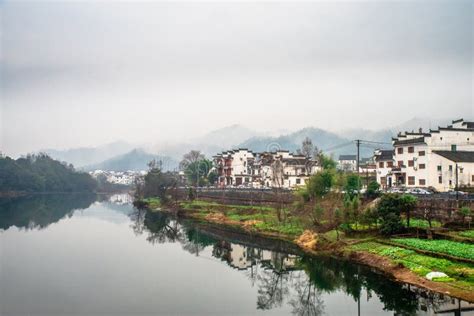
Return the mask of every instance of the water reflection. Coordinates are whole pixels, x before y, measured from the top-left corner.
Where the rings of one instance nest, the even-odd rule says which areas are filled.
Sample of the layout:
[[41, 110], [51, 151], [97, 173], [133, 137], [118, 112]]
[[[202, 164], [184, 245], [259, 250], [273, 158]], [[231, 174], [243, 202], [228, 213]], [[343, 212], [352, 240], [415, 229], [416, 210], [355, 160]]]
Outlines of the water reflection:
[[383, 275], [376, 273], [368, 268], [345, 261], [338, 260], [328, 257], [310, 257], [297, 253], [293, 253], [286, 248], [282, 251], [268, 250], [257, 244], [253, 246], [236, 242], [223, 231], [216, 232], [212, 227], [187, 221], [179, 221], [164, 213], [158, 212], [154, 213], [138, 210], [131, 216], [135, 219], [134, 231], [147, 234], [147, 240], [152, 243], [179, 242], [184, 250], [197, 256], [209, 247], [213, 257], [220, 259], [229, 266], [244, 273], [251, 282], [258, 290], [256, 308], [260, 310], [269, 310], [287, 305], [291, 307], [292, 315], [322, 315], [326, 313], [325, 299], [332, 294], [344, 294], [354, 301], [352, 314], [361, 316], [361, 304], [369, 304], [376, 297], [383, 305], [383, 311], [391, 311], [398, 315], [432, 315], [448, 311], [453, 315], [461, 315], [461, 309], [468, 311], [473, 309], [474, 305], [456, 300], [444, 295], [425, 291], [409, 285], [403, 285], [389, 280]]
[[42, 229], [53, 223], [57, 222], [61, 219], [67, 216], [72, 216], [74, 210], [79, 209], [85, 209], [95, 202], [97, 198], [95, 194], [60, 194], [56, 195], [34, 195], [0, 199], [0, 230], [5, 230], [12, 226], [15, 226], [21, 229]]
[[293, 244], [250, 236], [191, 221], [179, 221], [164, 213], [133, 209], [130, 196], [50, 195], [0, 200], [0, 226], [4, 231], [0, 233], [0, 315], [65, 315], [168, 314], [217, 314], [346, 315], [433, 315], [437, 312], [452, 310], [448, 315], [460, 315], [459, 308], [474, 307], [447, 297], [393, 282], [367, 268], [327, 257], [309, 257], [302, 254]]

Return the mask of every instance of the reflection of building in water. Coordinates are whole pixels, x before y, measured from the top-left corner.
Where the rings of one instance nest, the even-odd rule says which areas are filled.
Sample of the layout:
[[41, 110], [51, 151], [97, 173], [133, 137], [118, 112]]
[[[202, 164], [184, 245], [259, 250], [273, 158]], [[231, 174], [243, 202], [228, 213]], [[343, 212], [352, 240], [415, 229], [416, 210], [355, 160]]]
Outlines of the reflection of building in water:
[[220, 241], [214, 246], [213, 255], [224, 260], [232, 267], [241, 270], [247, 269], [258, 263], [259, 263], [272, 269], [279, 271], [292, 269], [296, 263], [296, 256], [261, 249], [257, 248], [249, 247], [243, 245], [230, 243], [225, 241]]
[[124, 194], [115, 194], [111, 196], [110, 195], [109, 202], [120, 205], [132, 204], [133, 203], [133, 199], [131, 195], [127, 193], [122, 193]]
[[423, 316], [444, 315], [452, 315], [456, 316], [465, 315], [474, 315], [474, 303], [471, 303], [464, 301], [438, 293], [426, 291], [426, 290], [415, 287], [408, 285], [404, 285], [404, 287], [417, 294], [418, 300], [418, 309], [417, 315]]

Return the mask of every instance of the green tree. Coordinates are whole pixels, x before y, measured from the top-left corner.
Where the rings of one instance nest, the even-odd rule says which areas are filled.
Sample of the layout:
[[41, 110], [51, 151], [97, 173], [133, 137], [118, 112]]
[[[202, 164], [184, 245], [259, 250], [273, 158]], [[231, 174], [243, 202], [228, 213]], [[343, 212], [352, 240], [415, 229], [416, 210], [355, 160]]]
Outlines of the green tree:
[[161, 202], [165, 203], [169, 199], [167, 194], [169, 189], [177, 185], [178, 178], [176, 174], [171, 172], [163, 172], [159, 167], [154, 167], [148, 171], [144, 178], [144, 197], [160, 197]]
[[348, 195], [352, 198], [355, 196], [359, 194], [361, 187], [361, 181], [360, 177], [356, 174], [349, 174], [346, 178], [344, 189], [345, 193]]
[[416, 206], [417, 200], [418, 199], [414, 196], [409, 194], [403, 194], [399, 199], [401, 211], [405, 213], [406, 215], [406, 225], [409, 229], [410, 225], [410, 220], [411, 212], [413, 212]]
[[213, 166], [213, 162], [207, 159], [203, 159], [190, 163], [185, 169], [185, 174], [189, 182], [194, 186], [204, 186], [209, 184], [213, 184], [217, 178], [217, 174], [212, 170]]
[[335, 169], [337, 165], [336, 161], [335, 161], [330, 157], [323, 154], [321, 154], [320, 157], [320, 164], [323, 170], [324, 169]]
[[384, 194], [381, 198], [377, 206], [377, 212], [379, 217], [381, 221], [380, 232], [385, 235], [390, 235], [403, 231], [403, 226], [400, 217], [400, 213], [402, 209], [401, 197], [396, 194]]
[[466, 217], [470, 216], [471, 214], [471, 210], [468, 206], [464, 206], [459, 209], [460, 216], [461, 215], [463, 220], [463, 224], [464, 224]]
[[376, 181], [372, 181], [368, 184], [366, 194], [368, 198], [375, 198], [379, 195], [380, 185]]
[[334, 183], [334, 170], [324, 170], [317, 173], [310, 178], [308, 182], [307, 187], [309, 195], [313, 198], [318, 197], [322, 197], [328, 193], [329, 193]]

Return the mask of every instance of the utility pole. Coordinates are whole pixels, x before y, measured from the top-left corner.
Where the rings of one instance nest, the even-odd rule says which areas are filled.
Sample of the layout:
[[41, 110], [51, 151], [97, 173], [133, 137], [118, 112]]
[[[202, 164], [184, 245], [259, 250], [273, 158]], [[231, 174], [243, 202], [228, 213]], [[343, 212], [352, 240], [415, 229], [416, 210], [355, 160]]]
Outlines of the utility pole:
[[357, 172], [358, 178], [357, 176], [358, 181], [357, 192], [359, 196], [361, 184], [360, 181], [360, 168], [359, 170], [360, 164], [359, 166], [360, 158], [360, 144], [361, 140], [359, 139], [356, 140], [357, 151], [357, 155], [356, 160], [357, 158], [356, 164]]
[[456, 199], [458, 202], [459, 198], [458, 182], [458, 165], [456, 162], [455, 166], [456, 170], [455, 169], [456, 185], [455, 189], [456, 191]]
[[356, 140], [357, 152], [357, 159], [356, 164], [357, 172], [359, 175], [359, 169], [360, 153], [360, 144], [361, 140], [359, 139]]

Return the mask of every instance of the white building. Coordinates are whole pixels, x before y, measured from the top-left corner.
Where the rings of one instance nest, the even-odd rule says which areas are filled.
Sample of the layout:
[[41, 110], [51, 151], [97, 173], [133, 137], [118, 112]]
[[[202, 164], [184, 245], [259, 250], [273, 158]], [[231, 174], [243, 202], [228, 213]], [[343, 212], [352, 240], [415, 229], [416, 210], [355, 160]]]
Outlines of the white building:
[[340, 155], [338, 161], [337, 168], [345, 172], [356, 172], [357, 170], [357, 156], [355, 155]]
[[387, 176], [392, 178], [392, 185], [411, 187], [432, 187], [440, 191], [446, 191], [455, 188], [456, 184], [455, 177], [456, 165], [463, 170], [458, 169], [458, 179], [459, 186], [470, 186], [474, 185], [473, 179], [468, 177], [472, 172], [473, 163], [471, 161], [472, 152], [474, 152], [474, 122], [466, 122], [462, 119], [453, 121], [451, 125], [427, 132], [423, 132], [421, 129], [417, 132], [406, 132], [393, 139], [394, 153], [394, 166], [391, 171]]
[[268, 187], [293, 188], [305, 185], [310, 176], [319, 170], [316, 161], [308, 158], [303, 155], [299, 155], [291, 153], [288, 151], [281, 150], [276, 152], [266, 152], [259, 154], [258, 166], [261, 184]]
[[374, 153], [375, 164], [376, 170], [375, 169], [376, 177], [376, 181], [380, 184], [381, 188], [385, 189], [392, 186], [392, 179], [390, 175], [394, 165], [393, 156], [393, 150], [376, 150]]
[[256, 155], [251, 151], [242, 147], [241, 149], [231, 150], [214, 156], [214, 161], [218, 175], [218, 186], [233, 186], [246, 185], [251, 186], [254, 181], [254, 177], [259, 173], [254, 167]]
[[224, 152], [213, 157], [219, 178], [218, 183], [219, 187], [245, 185], [245, 186], [258, 188], [264, 186], [268, 187], [291, 188], [304, 185], [311, 175], [315, 173], [318, 169], [314, 160], [308, 158], [303, 155], [296, 155], [284, 150], [273, 152], [265, 152], [258, 154], [252, 152], [246, 149], [240, 149]]

